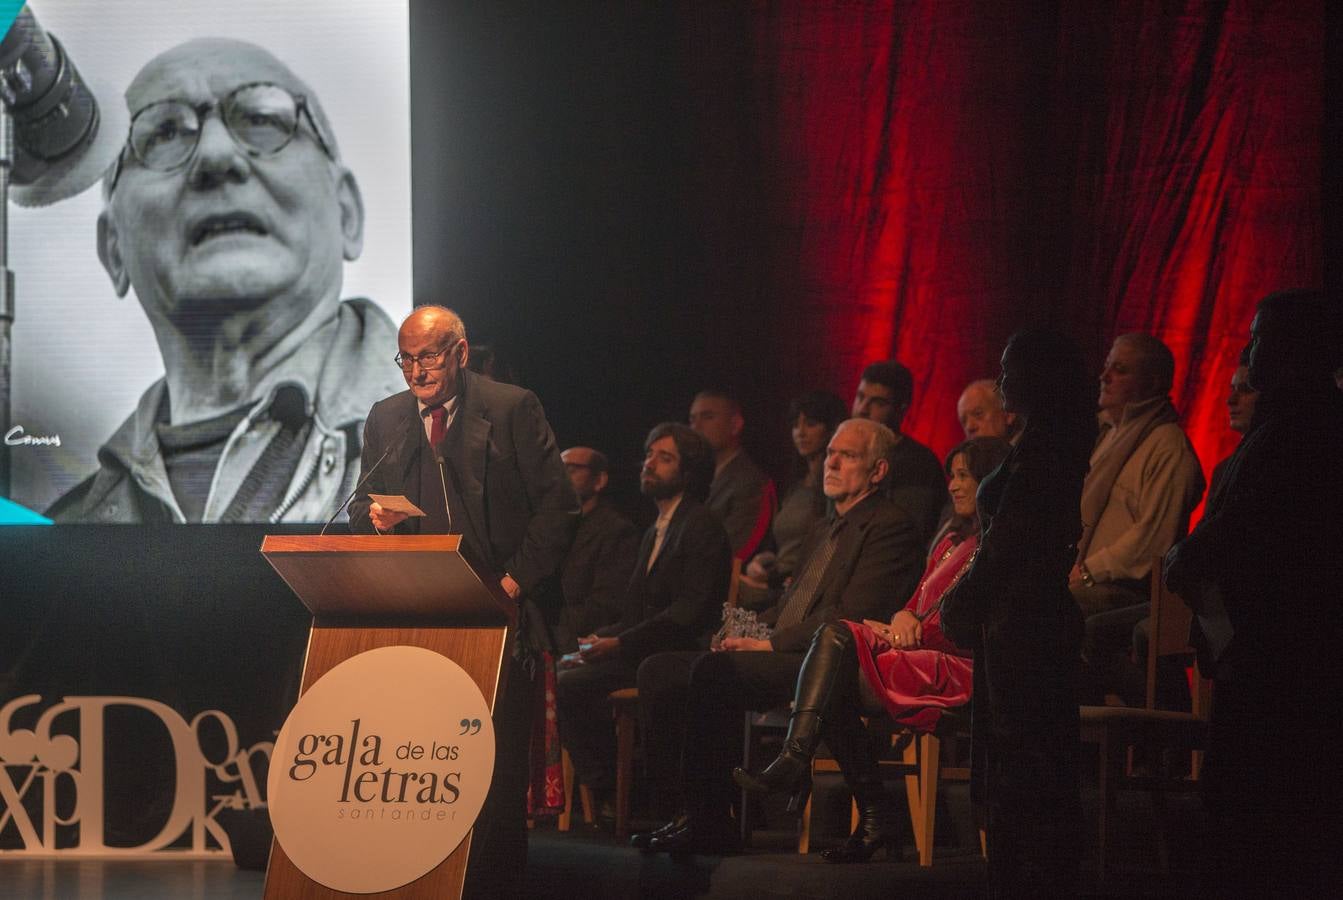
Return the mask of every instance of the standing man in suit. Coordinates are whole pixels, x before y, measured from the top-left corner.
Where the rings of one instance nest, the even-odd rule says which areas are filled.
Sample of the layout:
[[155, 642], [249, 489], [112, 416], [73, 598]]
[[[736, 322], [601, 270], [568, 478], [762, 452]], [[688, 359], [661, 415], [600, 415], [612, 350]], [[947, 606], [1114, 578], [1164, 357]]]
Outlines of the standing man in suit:
[[609, 801], [614, 787], [615, 748], [608, 694], [613, 690], [634, 686], [639, 663], [654, 652], [702, 649], [719, 620], [718, 609], [726, 596], [732, 556], [727, 536], [717, 517], [704, 504], [713, 475], [714, 455], [709, 443], [684, 424], [664, 422], [648, 434], [640, 485], [642, 493], [656, 503], [659, 515], [644, 537], [628, 588], [620, 621], [579, 639], [580, 653], [566, 658], [568, 666], [559, 673], [557, 703], [563, 739], [579, 775], [600, 801]]
[[1343, 673], [1337, 660], [1343, 641], [1343, 557], [1339, 551], [1339, 510], [1343, 508], [1343, 469], [1336, 460], [1343, 441], [1343, 399], [1332, 379], [1343, 360], [1343, 305], [1337, 296], [1316, 290], [1290, 290], [1261, 299], [1251, 325], [1247, 362], [1249, 384], [1260, 393], [1252, 425], [1234, 453], [1199, 525], [1165, 556], [1165, 583], [1223, 638], [1200, 655], [1214, 680], [1213, 703], [1201, 792], [1208, 819], [1200, 866], [1207, 896], [1322, 896], [1336, 891], [1343, 868], [1337, 849], [1343, 803], [1343, 767], [1339, 763], [1339, 710], [1343, 705]]
[[654, 850], [712, 852], [733, 849], [739, 841], [738, 829], [727, 816], [734, 791], [730, 769], [740, 761], [742, 711], [768, 708], [789, 702], [811, 637], [822, 624], [839, 619], [887, 618], [913, 592], [923, 567], [925, 542], [919, 522], [878, 490], [888, 471], [894, 433], [871, 420], [851, 419], [839, 425], [827, 448], [823, 490], [834, 506], [834, 517], [817, 523], [808, 540], [797, 576], [761, 620], [773, 628], [770, 638], [726, 637], [717, 653], [662, 653], [647, 660], [638, 671], [641, 717], [644, 723], [650, 775], [665, 790], [679, 791], [682, 813], [654, 832], [632, 836], [633, 845]]
[[[578, 504], [541, 405], [530, 391], [482, 378], [466, 369], [469, 351], [464, 323], [454, 311], [440, 306], [420, 306], [399, 327], [397, 356], [408, 390], [374, 403], [365, 423], [360, 494], [349, 504], [352, 531], [406, 534], [454, 533], [462, 535], [462, 552], [485, 580], [493, 579], [521, 607], [503, 692], [495, 703], [496, 757], [493, 783], [472, 846], [470, 867], [483, 876], [467, 887], [514, 897], [526, 859], [525, 803], [534, 661], [525, 658], [528, 598], [539, 595], [558, 570], [578, 524]], [[404, 495], [427, 513], [412, 519], [370, 500], [368, 493]]]

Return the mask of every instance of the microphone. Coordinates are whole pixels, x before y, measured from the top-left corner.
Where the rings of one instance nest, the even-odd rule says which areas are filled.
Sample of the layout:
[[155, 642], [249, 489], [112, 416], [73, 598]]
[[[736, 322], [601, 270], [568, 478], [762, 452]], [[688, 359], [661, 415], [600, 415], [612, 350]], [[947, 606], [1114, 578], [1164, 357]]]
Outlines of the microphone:
[[351, 492], [328, 520], [318, 536], [324, 536], [327, 530], [339, 515], [348, 505], [359, 491], [387, 457], [396, 445], [394, 443], [389, 445], [375, 463], [359, 481]]
[[[29, 7], [25, 4], [0, 44], [0, 100], [13, 118], [14, 157], [12, 163], [13, 201], [22, 206], [42, 206], [74, 196], [96, 183], [120, 153], [125, 131], [102, 119], [95, 94], [59, 41], [41, 26]], [[116, 119], [123, 118], [118, 105], [111, 112]]]
[[[435, 459], [439, 471], [444, 503], [448, 521], [448, 532], [452, 533], [453, 526], [452, 521], [452, 510], [449, 502], [445, 474], [445, 459], [442, 453], [438, 448], [434, 448]], [[453, 472], [454, 483], [456, 487], [456, 478], [455, 471], [449, 463], [447, 468]]]

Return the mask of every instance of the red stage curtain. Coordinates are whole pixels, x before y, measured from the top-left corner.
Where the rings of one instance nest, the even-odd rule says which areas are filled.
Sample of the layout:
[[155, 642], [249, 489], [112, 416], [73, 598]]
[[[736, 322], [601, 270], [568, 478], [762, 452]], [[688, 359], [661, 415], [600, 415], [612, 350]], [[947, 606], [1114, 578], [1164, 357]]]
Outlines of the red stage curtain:
[[[772, 325], [759, 332], [783, 389], [829, 386], [847, 397], [864, 362], [895, 355], [914, 371], [917, 393], [905, 429], [941, 453], [961, 438], [953, 407], [965, 381], [996, 375], [998, 354], [1009, 333], [1027, 323], [1048, 323], [1074, 334], [1098, 367], [1114, 334], [1138, 330], [1154, 333], [1171, 346], [1179, 363], [1173, 395], [1206, 470], [1234, 447], [1223, 399], [1257, 299], [1274, 289], [1322, 283], [1321, 149], [1324, 12], [1320, 2], [1130, 2], [1122, 3], [785, 0], [730, 14], [702, 8], [688, 15], [687, 44], [709, 140], [727, 146], [702, 151], [710, 164], [734, 153], [760, 168], [738, 195], [756, 193], [762, 243], [754, 270], [770, 303]], [[718, 349], [739, 355], [752, 339], [732, 329]], [[732, 99], [716, 99], [710, 79]]]

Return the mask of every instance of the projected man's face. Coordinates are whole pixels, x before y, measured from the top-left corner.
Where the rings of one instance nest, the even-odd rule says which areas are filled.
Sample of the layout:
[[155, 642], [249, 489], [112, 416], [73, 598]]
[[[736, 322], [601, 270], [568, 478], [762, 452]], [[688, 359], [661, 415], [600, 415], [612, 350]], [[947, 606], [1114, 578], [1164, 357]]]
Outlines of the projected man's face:
[[148, 313], [182, 325], [189, 320], [264, 308], [282, 321], [299, 322], [322, 300], [338, 301], [344, 259], [356, 259], [362, 246], [363, 207], [353, 175], [326, 155], [305, 116], [292, 140], [274, 155], [257, 155], [241, 146], [221, 121], [218, 103], [242, 84], [271, 81], [316, 106], [316, 98], [286, 67], [263, 49], [241, 42], [211, 39], [190, 42], [161, 54], [142, 70], [126, 93], [131, 115], [160, 100], [180, 100], [196, 108], [201, 117], [198, 144], [186, 163], [174, 171], [151, 171], [128, 151], [123, 155], [122, 169], [99, 223], [99, 254], [121, 295], [130, 284]]

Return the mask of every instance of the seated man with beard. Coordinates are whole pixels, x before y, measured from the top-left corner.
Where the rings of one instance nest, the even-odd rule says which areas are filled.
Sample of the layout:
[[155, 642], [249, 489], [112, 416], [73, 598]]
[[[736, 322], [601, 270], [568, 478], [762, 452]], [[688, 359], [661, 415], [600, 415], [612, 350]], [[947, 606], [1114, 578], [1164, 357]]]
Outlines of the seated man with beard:
[[648, 434], [640, 483], [642, 493], [656, 503], [659, 517], [645, 533], [626, 593], [621, 621], [579, 638], [579, 653], [564, 658], [558, 679], [557, 704], [561, 734], [580, 778], [601, 801], [608, 803], [615, 784], [615, 742], [608, 696], [612, 690], [634, 686], [639, 663], [656, 652], [702, 649], [719, 621], [720, 606], [726, 598], [732, 553], [724, 527], [705, 504], [714, 470], [714, 453], [706, 440], [686, 425], [668, 422], [658, 425]]
[[743, 710], [767, 709], [787, 702], [792, 696], [805, 653], [819, 627], [839, 619], [889, 618], [897, 604], [913, 592], [922, 569], [925, 542], [917, 519], [883, 495], [880, 487], [887, 474], [894, 435], [887, 427], [868, 419], [851, 419], [838, 426], [827, 447], [822, 490], [833, 505], [833, 515], [815, 525], [805, 547], [797, 576], [760, 620], [771, 628], [770, 638], [727, 637], [713, 653], [662, 653], [647, 660], [638, 671], [639, 696], [649, 773], [662, 801], [680, 812], [658, 830], [631, 836], [633, 845], [655, 851], [711, 853], [735, 848], [739, 839], [738, 827], [728, 819], [729, 806], [736, 793], [731, 777], [732, 766], [740, 761]]

